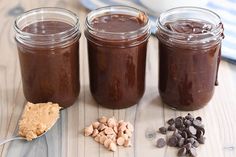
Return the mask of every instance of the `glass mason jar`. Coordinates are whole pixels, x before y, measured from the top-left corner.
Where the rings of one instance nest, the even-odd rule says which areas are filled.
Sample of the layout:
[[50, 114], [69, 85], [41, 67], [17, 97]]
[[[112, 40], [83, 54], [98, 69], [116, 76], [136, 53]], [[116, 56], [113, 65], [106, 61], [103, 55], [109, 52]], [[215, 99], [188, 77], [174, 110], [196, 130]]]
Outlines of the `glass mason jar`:
[[27, 100], [34, 103], [51, 102], [58, 103], [62, 107], [70, 107], [76, 100], [80, 91], [79, 72], [79, 40], [80, 36], [79, 25], [79, 19], [73, 12], [60, 8], [37, 8], [24, 13], [16, 18], [14, 27], [16, 32], [15, 38], [17, 45], [20, 63], [24, 95]]
[[217, 83], [217, 76], [221, 53], [221, 42], [224, 36], [223, 33], [223, 26], [220, 17], [215, 13], [209, 10], [200, 8], [190, 7], [181, 7], [179, 8], [175, 8], [162, 13], [157, 21], [157, 31], [156, 35], [159, 40], [159, 90], [162, 101], [174, 108], [181, 110], [195, 110], [201, 108], [209, 102], [213, 95], [214, 91], [214, 87]]
[[93, 96], [98, 103], [106, 107], [115, 109], [128, 107], [134, 105], [140, 100], [144, 93], [145, 87], [145, 77], [146, 57], [147, 45], [150, 34], [150, 29], [149, 20], [146, 14], [143, 12], [134, 8], [123, 6], [108, 6], [93, 11], [88, 14], [86, 20], [86, 24], [85, 35], [87, 39], [89, 62], [90, 89]]

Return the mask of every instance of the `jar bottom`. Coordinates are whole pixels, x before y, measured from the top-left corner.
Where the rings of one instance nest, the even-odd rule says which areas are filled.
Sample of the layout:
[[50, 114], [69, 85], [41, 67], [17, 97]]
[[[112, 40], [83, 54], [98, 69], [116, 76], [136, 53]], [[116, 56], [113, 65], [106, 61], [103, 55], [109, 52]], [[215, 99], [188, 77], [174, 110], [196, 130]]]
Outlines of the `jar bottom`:
[[202, 108], [206, 106], [208, 103], [204, 104], [202, 104], [193, 108], [193, 107], [190, 108], [182, 106], [172, 104], [168, 104], [162, 100], [163, 103], [167, 105], [168, 105], [169, 108], [173, 110], [186, 111], [194, 111]]
[[55, 98], [47, 98], [39, 97], [35, 98], [28, 96], [25, 94], [24, 93], [26, 100], [32, 103], [45, 103], [49, 102], [58, 103], [60, 107], [65, 108], [67, 108], [73, 105], [76, 101], [79, 95], [79, 92], [72, 97], [65, 98], [61, 99]]
[[185, 101], [179, 101], [172, 99], [170, 99], [172, 96], [165, 94], [161, 92], [160, 91], [160, 96], [163, 103], [169, 106], [171, 109], [183, 111], [192, 111], [200, 109], [207, 105], [208, 103], [211, 99], [214, 93], [214, 89], [213, 91], [205, 93], [206, 94], [200, 94], [202, 95], [198, 97], [194, 97], [194, 101], [195, 99], [196, 101], [189, 102]]
[[101, 99], [92, 93], [92, 95], [95, 101], [100, 105], [106, 108], [113, 109], [123, 109], [128, 108], [132, 106], [134, 106], [139, 102], [143, 95], [143, 94], [140, 96], [141, 97], [134, 100], [130, 100], [125, 102], [120, 101], [114, 102], [107, 100], [106, 101]]

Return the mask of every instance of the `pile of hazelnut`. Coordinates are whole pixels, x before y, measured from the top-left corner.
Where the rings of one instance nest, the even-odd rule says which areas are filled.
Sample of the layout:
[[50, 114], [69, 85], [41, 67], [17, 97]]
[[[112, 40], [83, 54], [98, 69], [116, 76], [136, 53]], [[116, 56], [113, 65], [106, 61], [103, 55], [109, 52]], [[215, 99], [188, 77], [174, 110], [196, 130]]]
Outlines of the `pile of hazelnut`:
[[126, 122], [122, 120], [118, 121], [113, 117], [112, 118], [108, 118], [104, 116], [102, 116], [102, 117], [97, 120], [99, 121], [94, 122], [90, 125], [84, 129], [84, 135], [93, 137], [95, 141], [99, 142], [99, 143], [104, 145], [108, 150], [115, 151], [117, 150], [117, 145], [119, 146], [130, 147], [131, 145], [131, 139], [134, 129], [133, 125], [129, 122]]

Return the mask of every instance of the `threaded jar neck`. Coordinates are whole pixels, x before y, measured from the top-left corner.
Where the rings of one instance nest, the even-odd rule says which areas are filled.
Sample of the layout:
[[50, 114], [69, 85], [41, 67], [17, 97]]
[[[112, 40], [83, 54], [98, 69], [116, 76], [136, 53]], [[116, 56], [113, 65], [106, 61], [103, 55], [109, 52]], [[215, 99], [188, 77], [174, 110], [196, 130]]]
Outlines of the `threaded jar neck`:
[[[14, 24], [14, 28], [16, 33], [15, 40], [26, 46], [33, 47], [51, 47], [49, 48], [58, 47], [64, 47], [71, 43], [71, 41], [78, 39], [80, 36], [79, 24], [79, 20], [76, 14], [68, 10], [62, 8], [48, 7], [44, 7], [42, 8], [38, 8], [28, 11], [17, 17]], [[39, 22], [53, 22], [51, 21], [58, 22], [62, 22], [72, 26], [68, 28], [68, 29], [54, 33], [42, 34], [33, 33], [25, 31], [24, 28], [33, 24], [37, 24]]]
[[[223, 30], [224, 32], [223, 25], [219, 16], [215, 13], [207, 9], [195, 7], [180, 7], [172, 9], [171, 9], [161, 14], [156, 23], [157, 29], [156, 36], [157, 34], [158, 39], [166, 43], [166, 44], [178, 46], [190, 44], [192, 49], [193, 47], [198, 48], [200, 44], [201, 46], [202, 47], [207, 48], [219, 43], [224, 37]], [[184, 20], [188, 20], [195, 21], [200, 23], [202, 22], [206, 22], [210, 24], [212, 28], [208, 31], [204, 33], [195, 34], [193, 33], [181, 33], [173, 31], [172, 31], [166, 27], [166, 24], [170, 22], [181, 21], [186, 21]]]

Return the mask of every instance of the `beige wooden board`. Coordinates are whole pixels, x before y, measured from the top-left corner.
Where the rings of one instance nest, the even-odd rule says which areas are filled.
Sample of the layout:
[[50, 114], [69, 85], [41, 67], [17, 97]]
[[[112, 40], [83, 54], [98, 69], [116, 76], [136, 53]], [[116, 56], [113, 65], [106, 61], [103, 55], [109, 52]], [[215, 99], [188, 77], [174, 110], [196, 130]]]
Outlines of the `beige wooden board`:
[[[176, 149], [168, 147], [161, 149], [155, 147], [156, 139], [152, 140], [145, 139], [145, 132], [149, 130], [157, 130], [168, 118], [186, 114], [187, 112], [174, 111], [162, 104], [158, 92], [158, 41], [153, 37], [150, 38], [148, 49], [146, 72], [146, 91], [140, 102], [136, 105], [127, 109], [117, 110], [106, 109], [98, 105], [91, 96], [89, 89], [88, 66], [87, 47], [85, 38], [82, 34], [80, 41], [80, 49], [81, 91], [77, 101], [73, 106], [61, 112], [61, 117], [55, 126], [45, 136], [31, 142], [20, 141], [16, 141], [0, 146], [0, 156], [3, 157], [145, 157], [176, 157]], [[19, 64], [14, 37], [13, 23], [19, 7], [27, 10], [38, 7], [47, 6], [55, 6], [67, 8], [75, 12], [80, 16], [81, 26], [82, 31], [87, 11], [81, 7], [78, 1], [74, 0], [1, 0], [0, 3], [0, 102], [0, 138], [10, 137], [17, 133], [17, 124], [24, 106], [26, 102], [23, 96]], [[204, 108], [199, 111], [190, 112], [195, 115], [199, 115], [204, 118], [206, 129], [206, 144], [198, 148], [198, 157], [236, 157], [236, 66], [223, 61], [220, 66], [219, 77], [220, 86], [216, 87], [214, 96], [210, 103]], [[117, 152], [113, 153], [108, 151], [102, 146], [96, 143], [92, 138], [83, 136], [82, 131], [84, 127], [97, 119], [100, 115], [112, 116], [129, 121], [135, 125], [135, 132], [132, 141], [133, 147], [127, 149], [119, 148]], [[158, 134], [157, 138], [162, 136]]]

